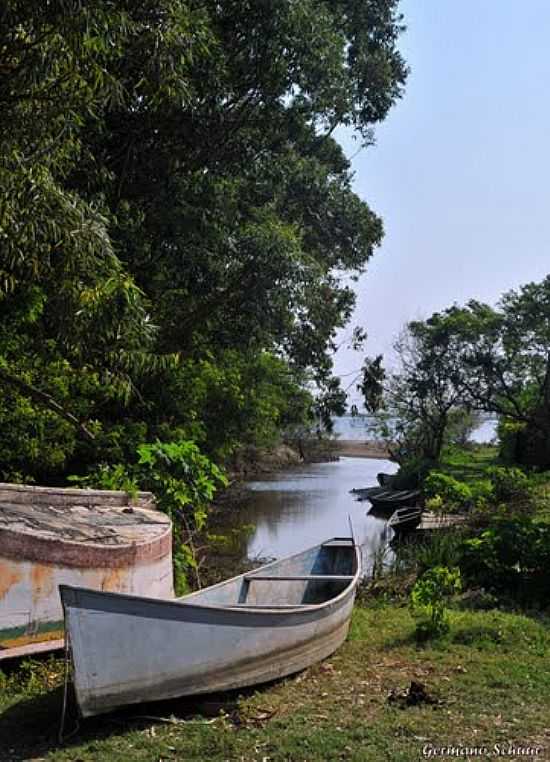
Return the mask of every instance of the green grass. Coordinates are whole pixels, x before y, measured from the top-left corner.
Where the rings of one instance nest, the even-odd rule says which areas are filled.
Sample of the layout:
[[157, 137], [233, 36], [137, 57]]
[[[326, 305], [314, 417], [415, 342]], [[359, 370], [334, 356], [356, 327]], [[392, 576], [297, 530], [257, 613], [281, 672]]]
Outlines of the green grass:
[[[486, 469], [492, 466], [502, 465], [498, 459], [498, 448], [490, 445], [477, 445], [471, 448], [448, 447], [443, 452], [438, 469], [454, 478], [469, 484], [473, 482], [487, 478]], [[530, 474], [530, 484], [533, 490], [534, 504], [534, 518], [537, 522], [550, 524], [550, 471]]]
[[500, 465], [498, 461], [498, 448], [490, 445], [477, 445], [471, 448], [465, 448], [451, 447], [447, 448], [443, 451], [439, 468], [445, 473], [459, 480], [468, 482], [485, 478], [486, 474], [486, 469], [491, 466]]
[[[188, 760], [219, 762], [226, 760], [313, 762], [421, 759], [424, 743], [486, 745], [508, 742], [545, 746], [546, 752], [537, 758], [550, 760], [550, 625], [547, 620], [497, 611], [452, 611], [450, 633], [445, 639], [419, 646], [414, 639], [415, 622], [405, 605], [374, 603], [369, 606], [356, 606], [348, 642], [330, 659], [290, 679], [238, 696], [226, 695], [212, 699], [155, 704], [84, 721], [63, 747], [57, 747], [55, 739], [61, 700], [61, 661], [31, 662], [0, 681], [0, 759], [4, 762], [37, 759], [89, 762]], [[422, 683], [437, 702], [404, 708], [388, 701], [388, 693], [408, 688], [412, 679]], [[74, 715], [70, 716], [68, 730], [74, 727]]]

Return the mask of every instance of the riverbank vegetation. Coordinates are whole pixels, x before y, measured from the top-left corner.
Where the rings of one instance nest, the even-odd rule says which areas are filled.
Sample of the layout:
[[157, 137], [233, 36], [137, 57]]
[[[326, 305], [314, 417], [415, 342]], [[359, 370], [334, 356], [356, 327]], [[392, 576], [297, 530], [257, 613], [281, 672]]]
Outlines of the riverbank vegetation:
[[[531, 283], [504, 295], [495, 308], [471, 300], [465, 307], [453, 306], [424, 320], [409, 322], [395, 344], [396, 364], [392, 373], [385, 369], [381, 357], [365, 361], [361, 385], [367, 408], [375, 413], [379, 432], [400, 469], [390, 484], [398, 488], [419, 487], [422, 506], [436, 515], [458, 515], [463, 519], [458, 527], [402, 536], [396, 548], [396, 571], [371, 586], [371, 595], [378, 593], [393, 606], [408, 599], [417, 619], [414, 635], [418, 643], [467, 642], [477, 648], [477, 638], [492, 630], [491, 622], [505, 613], [540, 622], [547, 639], [550, 583], [550, 533], [549, 512], [550, 472], [550, 276], [539, 283]], [[480, 445], [468, 440], [479, 422], [487, 415], [498, 421], [492, 443]], [[452, 610], [465, 603], [476, 608], [478, 621], [467, 640], [460, 633], [460, 618]], [[506, 685], [507, 699], [524, 702], [529, 693], [519, 669]], [[482, 716], [492, 717], [492, 729], [484, 728], [482, 737], [492, 737], [503, 716], [483, 707]], [[519, 644], [510, 650], [510, 660], [528, 661], [527, 652]], [[548, 669], [548, 640], [541, 653], [541, 667]], [[550, 729], [546, 718], [542, 723], [547, 752]]]
[[[519, 538], [515, 549], [509, 548], [508, 571], [514, 579], [513, 567], [536, 568], [547, 582], [547, 556], [550, 543], [546, 535], [550, 473], [550, 275], [540, 283], [530, 283], [504, 295], [495, 308], [471, 300], [464, 308], [455, 305], [424, 320], [409, 322], [395, 344], [397, 364], [393, 373], [385, 371], [381, 357], [365, 362], [361, 386], [367, 407], [375, 411], [380, 431], [400, 469], [393, 482], [397, 487], [420, 486], [424, 506], [437, 513], [460, 513], [481, 531], [480, 547], [490, 556], [490, 548], [482, 542], [490, 536], [499, 544], [506, 532]], [[477, 445], [467, 440], [483, 414], [498, 419], [493, 445]], [[526, 538], [521, 560], [518, 556], [521, 536]]]
[[409, 322], [394, 344], [396, 360], [395, 370], [391, 373], [384, 368], [381, 357], [366, 360], [359, 388], [363, 393], [367, 409], [377, 413], [381, 430], [391, 443], [393, 456], [398, 463], [410, 462], [414, 458], [437, 462], [447, 444], [465, 444], [481, 413], [498, 419], [499, 459], [503, 462], [537, 471], [550, 470], [550, 275], [539, 283], [530, 283], [503, 295], [495, 307], [472, 300], [462, 307], [455, 305], [426, 319]]

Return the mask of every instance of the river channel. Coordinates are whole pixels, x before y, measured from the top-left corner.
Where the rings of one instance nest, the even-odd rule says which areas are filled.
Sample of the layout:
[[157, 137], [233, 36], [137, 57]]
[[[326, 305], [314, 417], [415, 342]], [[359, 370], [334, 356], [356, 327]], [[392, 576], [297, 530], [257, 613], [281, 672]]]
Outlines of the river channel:
[[240, 507], [233, 515], [230, 522], [235, 527], [248, 525], [246, 553], [250, 559], [277, 559], [300, 551], [334, 536], [350, 536], [349, 518], [350, 516], [356, 540], [362, 546], [364, 570], [368, 571], [376, 551], [388, 541], [386, 521], [368, 514], [370, 502], [360, 502], [349, 491], [353, 488], [375, 485], [377, 472], [394, 473], [397, 465], [386, 460], [342, 457], [339, 461], [296, 466], [247, 484], [249, 490]]

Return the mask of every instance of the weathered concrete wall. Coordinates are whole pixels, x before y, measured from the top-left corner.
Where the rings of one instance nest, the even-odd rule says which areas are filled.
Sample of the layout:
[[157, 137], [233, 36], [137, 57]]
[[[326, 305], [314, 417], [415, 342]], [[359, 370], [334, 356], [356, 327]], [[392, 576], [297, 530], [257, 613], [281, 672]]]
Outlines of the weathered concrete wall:
[[58, 564], [48, 564], [25, 561], [0, 560], [0, 648], [7, 648], [54, 637], [62, 637], [62, 625], [63, 615], [58, 589], [59, 584], [67, 584], [102, 590], [169, 599], [173, 595], [171, 554], [167, 553], [151, 564], [99, 569], [64, 567]]
[[59, 583], [151, 597], [173, 598], [171, 524], [167, 517], [154, 510], [153, 495], [144, 492], [130, 502], [126, 493], [91, 490], [57, 489], [0, 484], [0, 650], [62, 637], [63, 615], [58, 589]]

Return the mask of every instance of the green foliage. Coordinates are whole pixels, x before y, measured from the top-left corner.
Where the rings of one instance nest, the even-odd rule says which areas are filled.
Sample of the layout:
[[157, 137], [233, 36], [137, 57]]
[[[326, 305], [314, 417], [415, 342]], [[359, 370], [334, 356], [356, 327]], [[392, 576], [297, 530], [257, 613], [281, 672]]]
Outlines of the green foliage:
[[529, 478], [525, 472], [519, 468], [515, 467], [502, 467], [494, 466], [487, 469], [487, 475], [493, 486], [493, 493], [495, 501], [500, 502], [504, 502], [516, 504], [522, 501], [529, 502], [531, 497], [531, 488]]
[[466, 412], [461, 397], [462, 381], [462, 371], [448, 333], [435, 328], [427, 322], [413, 321], [406, 325], [394, 344], [394, 349], [398, 362], [396, 371], [390, 375], [386, 374], [381, 365], [381, 358], [377, 358], [374, 362], [367, 359], [363, 369], [363, 381], [359, 388], [363, 391], [367, 407], [372, 406], [375, 399], [380, 434], [387, 442], [392, 458], [402, 465], [411, 460], [425, 460], [438, 461], [446, 441], [466, 437], [474, 424], [473, 416]]
[[529, 478], [521, 469], [495, 466], [489, 466], [482, 471], [484, 478], [461, 481], [442, 471], [432, 470], [423, 483], [423, 491], [428, 499], [440, 498], [441, 506], [443, 510], [466, 510], [474, 508], [480, 509], [502, 507], [505, 503], [507, 512], [520, 511], [529, 511], [532, 506], [532, 489]]
[[362, 394], [364, 401], [366, 410], [371, 413], [377, 413], [383, 408], [384, 402], [384, 384], [386, 377], [386, 372], [382, 365], [383, 355], [379, 355], [374, 358], [365, 357], [361, 371], [361, 379], [356, 388]]
[[431, 569], [437, 567], [461, 568], [464, 555], [464, 540], [469, 534], [458, 529], [451, 532], [441, 532], [427, 533], [426, 537], [418, 538], [411, 542], [399, 543], [391, 568], [395, 575], [405, 581], [410, 580], [412, 575], [416, 579]]
[[0, 694], [4, 696], [23, 695], [26, 699], [30, 699], [60, 686], [63, 679], [63, 662], [51, 655], [47, 660], [39, 661], [25, 658], [18, 666], [16, 671], [9, 671], [5, 673], [0, 670]]
[[274, 442], [280, 430], [310, 424], [313, 406], [324, 423], [343, 406], [343, 392], [331, 371], [335, 334], [350, 318], [355, 298], [349, 282], [360, 275], [383, 236], [382, 222], [352, 190], [350, 164], [331, 134], [341, 124], [357, 129], [365, 145], [401, 92], [408, 72], [397, 47], [402, 26], [396, 0], [271, 3], [188, 3], [183, 0], [81, 3], [7, 0], [2, 11], [0, 89], [0, 467], [3, 477], [62, 482], [66, 473], [124, 461], [140, 441], [193, 439], [212, 457], [225, 458], [240, 444]]
[[454, 306], [441, 313], [436, 313], [424, 324], [438, 346], [446, 345], [459, 372], [447, 378], [460, 392], [461, 401], [475, 408], [495, 413], [504, 419], [499, 431], [504, 435], [504, 454], [507, 461], [544, 468], [550, 465], [550, 275], [539, 283], [529, 283], [516, 290], [504, 294], [496, 308], [473, 300], [463, 307]]
[[486, 478], [486, 469], [498, 463], [498, 452], [496, 448], [490, 445], [480, 444], [476, 444], [467, 448], [462, 448], [455, 446], [444, 448], [438, 468], [460, 480], [469, 481]]
[[446, 474], [436, 470], [432, 470], [423, 483], [423, 491], [428, 498], [440, 497], [445, 510], [454, 510], [468, 508], [473, 504], [474, 497], [472, 488], [467, 483], [461, 482]]
[[169, 515], [174, 520], [180, 518], [199, 530], [204, 527], [207, 506], [213, 498], [217, 487], [227, 485], [228, 481], [218, 467], [202, 454], [193, 442], [184, 441], [179, 442], [144, 444], [138, 447], [138, 461], [136, 469], [144, 488], [153, 491], [157, 499], [159, 508]]
[[507, 462], [542, 468], [550, 468], [550, 275], [539, 283], [528, 283], [517, 290], [505, 293], [495, 308], [471, 299], [463, 308], [455, 305], [425, 320], [410, 322], [395, 345], [399, 360], [398, 371], [390, 379], [385, 390], [386, 406], [396, 421], [393, 434], [396, 458], [400, 463], [413, 456], [422, 455], [438, 459], [446, 439], [464, 445], [473, 422], [471, 410], [486, 411], [499, 416], [503, 459]]
[[137, 449], [137, 461], [132, 465], [122, 464], [101, 466], [87, 477], [72, 476], [70, 480], [96, 488], [124, 490], [133, 495], [140, 489], [153, 492], [158, 507], [172, 519], [174, 537], [173, 550], [174, 572], [176, 592], [179, 596], [188, 591], [186, 575], [190, 569], [198, 569], [194, 550], [193, 537], [196, 532], [204, 529], [208, 507], [219, 487], [227, 486], [228, 480], [221, 470], [190, 441], [164, 442], [140, 444]]
[[550, 581], [550, 525], [535, 523], [531, 518], [515, 518], [511, 519], [498, 519], [492, 522], [491, 526], [476, 537], [469, 539], [465, 543], [462, 567], [470, 581], [516, 597], [535, 598], [545, 602]]
[[451, 597], [462, 590], [460, 569], [456, 568], [448, 568], [444, 566], [435, 566], [424, 573], [416, 582], [411, 592], [411, 606], [414, 613], [421, 618], [417, 624], [416, 631], [418, 639], [423, 640], [433, 637], [438, 637], [447, 633], [450, 629], [448, 615], [446, 609], [447, 604]]

